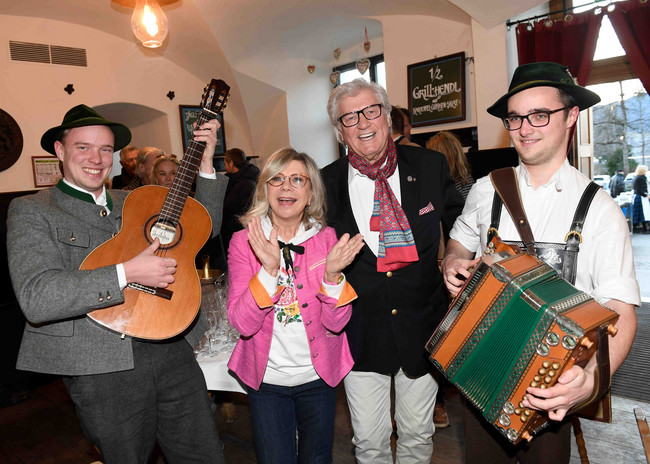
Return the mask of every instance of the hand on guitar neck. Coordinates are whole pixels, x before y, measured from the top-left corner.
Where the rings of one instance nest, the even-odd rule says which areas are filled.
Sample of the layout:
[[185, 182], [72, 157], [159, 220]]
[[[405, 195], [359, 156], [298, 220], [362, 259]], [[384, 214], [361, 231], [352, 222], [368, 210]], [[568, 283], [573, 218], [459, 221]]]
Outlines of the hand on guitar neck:
[[176, 271], [177, 263], [175, 259], [162, 257], [155, 254], [161, 244], [157, 237], [152, 244], [139, 254], [133, 258], [123, 263], [127, 283], [137, 283], [143, 285], [152, 287], [165, 288], [170, 284], [174, 282], [174, 275]]
[[193, 139], [198, 142], [203, 142], [207, 144], [203, 153], [199, 167], [199, 171], [206, 174], [210, 174], [214, 173], [213, 163], [213, 159], [217, 141], [217, 131], [221, 125], [217, 119], [212, 119], [195, 129], [193, 133]]

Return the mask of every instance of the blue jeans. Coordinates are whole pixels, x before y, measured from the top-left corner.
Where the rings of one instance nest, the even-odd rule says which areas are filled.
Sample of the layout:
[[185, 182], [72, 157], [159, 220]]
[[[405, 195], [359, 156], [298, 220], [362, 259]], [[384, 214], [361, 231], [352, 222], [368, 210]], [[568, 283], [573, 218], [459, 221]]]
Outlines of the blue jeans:
[[[248, 387], [248, 395], [250, 404], [257, 457], [260, 464], [290, 464], [295, 463], [308, 464], [331, 463], [335, 410], [337, 391], [322, 380], [318, 380], [294, 387], [288, 387], [262, 383], [258, 391]], [[296, 447], [296, 434], [298, 438]]]

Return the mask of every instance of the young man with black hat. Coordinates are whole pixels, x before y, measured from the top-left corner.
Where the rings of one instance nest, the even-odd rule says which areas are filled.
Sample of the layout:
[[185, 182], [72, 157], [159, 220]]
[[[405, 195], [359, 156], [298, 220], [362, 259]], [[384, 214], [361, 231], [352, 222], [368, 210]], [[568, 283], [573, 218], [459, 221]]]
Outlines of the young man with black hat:
[[[590, 181], [568, 163], [567, 152], [579, 112], [599, 102], [598, 95], [576, 84], [567, 67], [554, 63], [534, 63], [520, 66], [515, 72], [508, 92], [489, 108], [488, 112], [502, 120], [519, 155], [520, 163], [516, 170], [520, 196], [536, 241], [563, 244], [580, 198]], [[598, 301], [619, 313], [618, 334], [609, 340], [610, 362], [612, 375], [622, 363], [630, 350], [636, 330], [635, 306], [640, 306], [639, 288], [635, 275], [630, 238], [626, 223], [619, 207], [604, 190], [598, 189], [587, 212], [578, 255], [576, 287], [593, 295]], [[547, 412], [553, 424], [531, 442], [514, 447], [485, 421], [477, 419], [470, 411], [466, 410], [466, 463], [568, 463], [570, 459], [570, 424], [565, 419], [567, 411], [587, 399], [595, 388], [595, 357], [583, 368], [575, 366], [563, 373], [555, 386], [545, 389], [529, 387], [524, 407]], [[494, 188], [488, 176], [479, 180], [469, 193], [463, 212], [454, 225], [442, 264], [445, 283], [452, 295], [457, 293], [476, 262], [474, 250], [485, 250], [490, 223]], [[519, 235], [508, 213], [502, 212], [498, 233], [504, 241], [520, 241]]]
[[[42, 148], [60, 159], [65, 177], [54, 187], [14, 200], [9, 207], [7, 240], [9, 268], [16, 296], [27, 320], [17, 362], [17, 369], [61, 375], [75, 405], [84, 433], [100, 449], [104, 463], [145, 463], [157, 439], [168, 462], [224, 463], [223, 454], [202, 373], [194, 357], [193, 347], [206, 329], [205, 317], [199, 316], [180, 336], [158, 342], [147, 342], [112, 332], [91, 321], [85, 314], [125, 301], [123, 290], [129, 282], [162, 288], [173, 282], [177, 264], [174, 259], [157, 256], [158, 240], [129, 261], [92, 270], [79, 270], [81, 263], [90, 252], [120, 230], [123, 205], [128, 192], [105, 190], [104, 183], [112, 168], [113, 152], [126, 146], [132, 138], [127, 126], [107, 120], [85, 105], [78, 105], [66, 113], [62, 124], [46, 131], [41, 140]], [[218, 122], [214, 119], [195, 131], [195, 140], [207, 144], [201, 161], [196, 198], [210, 211], [214, 235], [219, 232], [222, 203], [227, 180], [213, 171], [212, 164]]]

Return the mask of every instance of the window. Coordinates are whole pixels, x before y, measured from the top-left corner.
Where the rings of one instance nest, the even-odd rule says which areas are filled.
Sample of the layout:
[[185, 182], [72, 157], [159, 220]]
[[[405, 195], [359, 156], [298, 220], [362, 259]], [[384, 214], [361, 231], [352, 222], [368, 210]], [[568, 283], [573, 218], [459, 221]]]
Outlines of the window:
[[356, 69], [356, 62], [346, 64], [333, 68], [333, 72], [338, 71], [341, 73], [337, 85], [349, 82], [357, 78], [362, 78], [368, 81], [376, 82], [386, 89], [386, 81], [385, 64], [383, 54], [381, 54], [368, 58], [370, 64], [368, 70], [363, 75]]

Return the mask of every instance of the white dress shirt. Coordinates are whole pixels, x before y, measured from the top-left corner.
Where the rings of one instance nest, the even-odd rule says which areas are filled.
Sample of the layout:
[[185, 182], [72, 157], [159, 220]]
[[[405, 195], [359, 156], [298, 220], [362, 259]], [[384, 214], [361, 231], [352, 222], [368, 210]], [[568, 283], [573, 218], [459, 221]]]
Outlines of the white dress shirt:
[[[621, 209], [605, 191], [601, 189], [596, 193], [588, 211], [582, 233], [575, 286], [579, 289], [593, 295], [601, 304], [611, 299], [640, 306], [640, 292], [635, 273], [629, 229]], [[576, 208], [583, 192], [590, 181], [566, 161], [547, 183], [535, 188], [530, 183], [528, 171], [520, 164], [516, 169], [521, 197], [535, 240], [541, 242], [564, 243], [566, 235], [570, 228]], [[469, 193], [462, 214], [458, 217], [450, 234], [451, 238], [461, 243], [467, 250], [476, 251], [479, 257], [487, 245], [487, 232], [490, 225], [494, 187], [488, 176], [478, 180]], [[504, 207], [498, 230], [503, 241], [520, 241], [520, 237], [510, 216]]]

